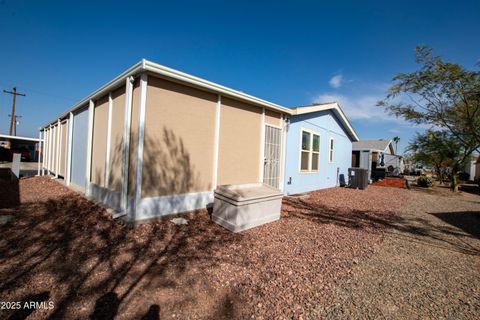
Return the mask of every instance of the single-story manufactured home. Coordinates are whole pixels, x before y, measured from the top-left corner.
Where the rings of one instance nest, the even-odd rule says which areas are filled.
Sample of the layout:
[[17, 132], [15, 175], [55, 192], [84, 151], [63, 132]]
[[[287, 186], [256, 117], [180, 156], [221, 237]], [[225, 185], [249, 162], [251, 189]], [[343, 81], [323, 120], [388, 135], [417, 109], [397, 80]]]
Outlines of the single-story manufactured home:
[[398, 175], [403, 173], [404, 169], [403, 157], [396, 154], [392, 139], [380, 139], [378, 140], [362, 140], [353, 143], [352, 148], [351, 166], [370, 170], [368, 176], [373, 180], [386, 175]]
[[[126, 215], [126, 220], [135, 223], [170, 214], [202, 209], [212, 202], [218, 185], [234, 185], [265, 184], [289, 193], [298, 190], [311, 190], [335, 185], [338, 170], [345, 172], [351, 153], [351, 141], [359, 140], [338, 105], [321, 106], [291, 109], [146, 60], [142, 60], [42, 127], [40, 135], [44, 137], [44, 154], [42, 171], [64, 180], [67, 185], [112, 208], [120, 215]], [[322, 150], [331, 143], [333, 161], [324, 163], [328, 151], [318, 155], [316, 142], [301, 152], [292, 140], [302, 134], [300, 128], [310, 129], [311, 141], [321, 139]], [[298, 162], [308, 150], [310, 179], [299, 179], [305, 172], [289, 172], [290, 185], [285, 182], [286, 158], [294, 157]], [[287, 149], [287, 124], [292, 135], [290, 145]], [[309, 187], [299, 187], [299, 183], [305, 184]], [[313, 163], [318, 159], [318, 167]]]
[[347, 182], [348, 169], [351, 165], [352, 142], [359, 141], [357, 135], [338, 103], [327, 103], [300, 107], [292, 108], [293, 113], [289, 118], [287, 129], [285, 180], [284, 190], [286, 194], [294, 194], [307, 192], [320, 189], [338, 186]]

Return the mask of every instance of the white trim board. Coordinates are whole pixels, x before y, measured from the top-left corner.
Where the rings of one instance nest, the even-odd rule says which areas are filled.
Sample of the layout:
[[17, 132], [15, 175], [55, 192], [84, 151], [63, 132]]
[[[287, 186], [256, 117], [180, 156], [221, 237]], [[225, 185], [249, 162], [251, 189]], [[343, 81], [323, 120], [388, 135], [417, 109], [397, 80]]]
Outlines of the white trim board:
[[221, 111], [221, 95], [218, 95], [218, 96], [215, 113], [215, 125], [213, 151], [213, 163], [212, 186], [212, 190], [215, 190], [218, 184], [218, 164], [220, 136]]
[[72, 148], [73, 138], [73, 133], [74, 117], [72, 111], [69, 115], [68, 128], [68, 139], [67, 152], [66, 159], [67, 157], [66, 170], [66, 185], [69, 186], [71, 182], [71, 168], [72, 154], [73, 146]]
[[108, 110], [107, 131], [107, 135], [106, 140], [107, 138], [106, 147], [105, 169], [105, 179], [104, 183], [105, 187], [109, 188], [110, 170], [110, 156], [111, 150], [110, 152], [111, 144], [111, 139], [112, 117], [112, 113], [113, 103], [112, 96], [111, 92], [109, 92], [108, 97]]
[[137, 207], [141, 200], [142, 190], [142, 180], [143, 164], [144, 144], [145, 124], [146, 106], [147, 92], [148, 80], [148, 75], [144, 73], [140, 75], [139, 100], [138, 123], [137, 159], [136, 161], [135, 182], [135, 207]]
[[213, 192], [209, 191], [207, 192], [203, 192], [182, 194], [166, 196], [142, 198], [136, 209], [136, 222], [149, 219], [156, 218], [171, 214], [184, 213], [196, 210], [205, 209], [207, 205], [213, 202], [214, 198]]
[[331, 102], [333, 103], [318, 104], [310, 106], [299, 107], [291, 108], [292, 115], [300, 115], [305, 114], [322, 111], [332, 110], [338, 115], [340, 119], [343, 123], [354, 141], [359, 141], [359, 138], [340, 106], [337, 102]]
[[[132, 108], [133, 88], [133, 84], [134, 78], [129, 76], [126, 80], [125, 103], [124, 109], [125, 115], [124, 122], [123, 145], [123, 153], [122, 176], [121, 209], [123, 213], [129, 212], [128, 199], [128, 185], [129, 163], [130, 138], [131, 134], [131, 122]], [[134, 216], [134, 211], [129, 213]]]
[[260, 154], [259, 173], [259, 177], [258, 181], [263, 184], [264, 178], [265, 156], [265, 127], [266, 123], [265, 118], [265, 108], [262, 108], [261, 124], [260, 137]]
[[[86, 172], [85, 180], [87, 185], [90, 183], [91, 179], [91, 171], [92, 157], [93, 137], [93, 133], [95, 105], [93, 101], [94, 100], [90, 100], [88, 106], [88, 121], [87, 144], [87, 152], [86, 167], [85, 174]], [[88, 194], [88, 187], [87, 190], [87, 196]]]

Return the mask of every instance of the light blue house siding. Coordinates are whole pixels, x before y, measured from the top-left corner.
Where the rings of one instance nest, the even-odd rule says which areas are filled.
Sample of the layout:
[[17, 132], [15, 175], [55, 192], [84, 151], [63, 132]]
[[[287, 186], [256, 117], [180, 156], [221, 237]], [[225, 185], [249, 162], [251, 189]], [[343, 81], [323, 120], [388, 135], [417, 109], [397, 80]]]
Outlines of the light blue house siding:
[[86, 167], [87, 155], [88, 121], [88, 107], [75, 113], [73, 119], [73, 137], [72, 148], [71, 171], [71, 182], [82, 189], [86, 188]]
[[[294, 194], [312, 191], [324, 188], [334, 187], [339, 184], [339, 177], [342, 173], [347, 181], [348, 179], [348, 170], [351, 166], [352, 148], [352, 144], [351, 140], [334, 114], [331, 110], [327, 110], [298, 115], [291, 117], [287, 133], [286, 147], [285, 180], [284, 190], [286, 194]], [[302, 135], [302, 129], [306, 129], [318, 134], [320, 137], [318, 172], [300, 172], [300, 159]], [[333, 161], [329, 162], [329, 142], [332, 138], [334, 142]]]

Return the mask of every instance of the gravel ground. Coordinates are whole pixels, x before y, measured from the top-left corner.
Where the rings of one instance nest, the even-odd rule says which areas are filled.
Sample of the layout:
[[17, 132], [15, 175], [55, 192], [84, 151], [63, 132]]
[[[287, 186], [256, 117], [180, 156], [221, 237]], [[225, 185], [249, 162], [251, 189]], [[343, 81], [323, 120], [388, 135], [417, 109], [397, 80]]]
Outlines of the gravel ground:
[[0, 301], [53, 301], [54, 309], [0, 310], [0, 318], [24, 318], [35, 319], [52, 318], [133, 319], [190, 319], [301, 318], [328, 298], [335, 280], [350, 273], [353, 266], [373, 254], [379, 247], [384, 232], [391, 229], [398, 219], [395, 212], [411, 198], [411, 191], [384, 187], [370, 187], [366, 190], [332, 189], [310, 193], [308, 198], [286, 198], [283, 203], [282, 220], [238, 234], [231, 233], [211, 222], [208, 212], [202, 211], [187, 215], [188, 225], [177, 226], [167, 221], [146, 224], [133, 229], [122, 226], [113, 221], [103, 208], [90, 202], [47, 177], [20, 179], [18, 186], [0, 182], [0, 215], [10, 214], [16, 216], [16, 221], [0, 225]]
[[310, 314], [311, 318], [340, 319], [480, 319], [480, 196], [466, 193], [453, 194], [445, 189], [437, 188], [422, 191], [418, 189], [412, 193], [412, 200], [400, 210], [400, 218], [386, 233], [385, 239], [378, 252], [369, 259], [362, 260], [353, 270], [350, 276], [339, 279], [327, 301]]

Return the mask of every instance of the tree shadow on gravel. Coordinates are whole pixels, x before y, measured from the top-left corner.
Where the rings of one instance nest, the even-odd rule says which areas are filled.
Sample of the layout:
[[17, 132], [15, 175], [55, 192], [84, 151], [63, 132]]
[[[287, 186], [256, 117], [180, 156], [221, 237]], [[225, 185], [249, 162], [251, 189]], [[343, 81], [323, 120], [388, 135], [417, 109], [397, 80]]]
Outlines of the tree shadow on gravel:
[[[471, 255], [480, 255], [480, 249], [473, 246], [462, 238], [469, 237], [473, 237], [478, 238], [478, 233], [479, 227], [477, 222], [476, 228], [471, 224], [473, 215], [478, 219], [478, 212], [466, 212], [461, 216], [457, 217], [452, 215], [449, 216], [450, 221], [445, 221], [445, 215], [439, 214], [439, 218], [452, 225], [452, 227], [437, 225], [426, 219], [409, 217], [403, 217], [393, 212], [384, 212], [372, 210], [367, 211], [361, 210], [332, 208], [322, 204], [296, 198], [284, 198], [283, 203], [284, 213], [281, 218], [295, 218], [306, 219], [319, 224], [334, 224], [341, 227], [356, 229], [362, 229], [368, 232], [381, 232], [388, 233], [396, 237], [400, 237], [406, 240], [444, 249]], [[466, 231], [471, 235], [467, 235], [456, 228], [464, 229], [468, 226], [470, 231]]]
[[432, 215], [453, 226], [478, 239], [480, 239], [480, 211], [463, 211], [459, 212], [451, 212], [431, 213]]
[[[17, 219], [14, 225], [0, 225], [0, 298], [15, 301], [26, 292], [33, 293], [49, 290], [51, 294], [50, 300], [54, 301], [56, 307], [48, 314], [48, 318], [66, 318], [73, 317], [98, 319], [113, 318], [117, 314], [128, 312], [127, 318], [140, 318], [145, 315], [149, 319], [155, 319], [155, 312], [171, 312], [172, 304], [162, 305], [163, 301], [174, 300], [179, 303], [184, 300], [186, 307], [193, 307], [186, 299], [201, 293], [192, 291], [208, 279], [201, 271], [219, 265], [228, 259], [216, 254], [222, 247], [241, 241], [242, 235], [231, 233], [212, 223], [205, 210], [187, 215], [189, 225], [177, 226], [167, 222], [155, 222], [131, 228], [117, 224], [103, 208], [66, 189], [64, 195], [41, 202], [23, 203], [16, 208]], [[2, 309], [0, 319], [13, 315]], [[45, 180], [47, 184], [56, 182]]]
[[[6, 178], [4, 179], [0, 178], [0, 194], [2, 195], [0, 203], [0, 209], [7, 209], [14, 208], [19, 205], [20, 201], [19, 184], [19, 179], [10, 180], [10, 172], [8, 174], [8, 179]], [[0, 169], [2, 171], [6, 169]]]

